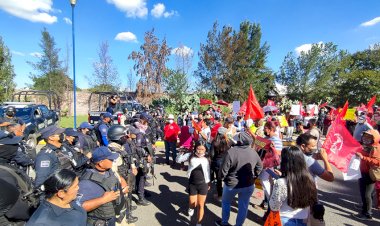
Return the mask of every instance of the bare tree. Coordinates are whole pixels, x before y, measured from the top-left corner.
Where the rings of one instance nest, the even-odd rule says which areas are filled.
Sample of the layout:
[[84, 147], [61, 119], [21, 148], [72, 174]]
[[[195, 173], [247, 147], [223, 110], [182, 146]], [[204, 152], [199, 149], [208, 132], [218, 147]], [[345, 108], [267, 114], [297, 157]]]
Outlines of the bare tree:
[[179, 47], [175, 48], [172, 50], [172, 54], [175, 55], [175, 58], [177, 70], [181, 71], [183, 74], [188, 75], [189, 70], [192, 66], [192, 62], [194, 54], [192, 49], [182, 44], [180, 44]]
[[[136, 82], [135, 76], [133, 74], [131, 69], [127, 75], [127, 80], [128, 84], [127, 84], [129, 91], [129, 92], [133, 92], [136, 88], [135, 84]], [[132, 87], [135, 86], [135, 88]]]
[[113, 64], [113, 60], [109, 54], [109, 45], [107, 41], [100, 43], [98, 54], [99, 61], [94, 62], [93, 65], [94, 70], [93, 75], [91, 79], [89, 79], [91, 88], [98, 91], [114, 91], [118, 90], [118, 85], [120, 82], [119, 76], [116, 68]]
[[131, 59], [135, 61], [134, 68], [140, 78], [139, 82], [137, 86], [138, 95], [144, 98], [156, 93], [162, 93], [162, 77], [166, 70], [166, 66], [165, 65], [168, 60], [168, 57], [172, 48], [168, 47], [165, 37], [161, 43], [159, 43], [159, 39], [154, 35], [154, 29], [151, 30], [145, 33], [144, 44], [140, 46], [140, 52], [134, 51], [129, 55], [128, 59]]

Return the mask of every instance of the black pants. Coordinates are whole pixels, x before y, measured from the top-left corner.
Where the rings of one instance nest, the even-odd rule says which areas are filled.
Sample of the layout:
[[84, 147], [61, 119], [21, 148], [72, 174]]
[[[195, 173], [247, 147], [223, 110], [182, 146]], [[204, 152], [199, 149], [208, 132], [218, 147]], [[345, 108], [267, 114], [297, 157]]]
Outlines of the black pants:
[[367, 215], [372, 215], [372, 193], [374, 189], [375, 183], [370, 177], [368, 173], [362, 173], [362, 178], [361, 178], [358, 180], [359, 184], [360, 193], [363, 205], [362, 208], [362, 214]]
[[222, 179], [219, 178], [218, 175], [219, 170], [222, 164], [223, 159], [221, 158], [216, 158], [212, 163], [213, 173], [212, 177], [213, 177], [215, 173], [216, 183], [217, 194], [220, 198], [222, 196], [223, 190], [222, 183], [223, 183]]
[[144, 190], [145, 185], [145, 178], [146, 174], [144, 172], [142, 168], [139, 168], [136, 177], [136, 188], [139, 199], [142, 199], [146, 197], [144, 195], [145, 189]]

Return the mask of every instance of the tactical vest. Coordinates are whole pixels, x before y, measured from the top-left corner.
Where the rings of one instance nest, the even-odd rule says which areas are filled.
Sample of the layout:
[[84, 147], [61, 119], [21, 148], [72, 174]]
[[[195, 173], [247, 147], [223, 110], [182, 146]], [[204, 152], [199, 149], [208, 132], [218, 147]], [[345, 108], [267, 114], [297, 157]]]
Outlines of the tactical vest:
[[[86, 171], [81, 177], [81, 180], [89, 180], [95, 183], [101, 187], [107, 192], [107, 191], [111, 191], [120, 190], [120, 184], [118, 180], [114, 174], [111, 170], [109, 170], [110, 176], [108, 177], [107, 178], [100, 174], [89, 170], [90, 171]], [[116, 210], [118, 207], [122, 202], [121, 197], [112, 202], [109, 202], [102, 205], [96, 209], [92, 211], [87, 214], [89, 218], [97, 219], [108, 220], [116, 216]]]
[[74, 171], [74, 167], [76, 166], [76, 162], [73, 157], [73, 154], [69, 151], [63, 146], [61, 146], [62, 149], [66, 149], [65, 150], [57, 149], [53, 152], [55, 153], [57, 158], [58, 158], [59, 164], [60, 164], [59, 169], [68, 169]]
[[94, 140], [90, 135], [84, 134], [83, 137], [85, 140], [87, 144], [87, 148], [91, 151], [95, 149], [97, 146], [96, 141], [94, 141]]
[[117, 143], [113, 142], [111, 142], [108, 146], [109, 149], [114, 152], [119, 153], [122, 160], [121, 166], [120, 164], [117, 168], [117, 170], [118, 174], [124, 178], [126, 180], [127, 180], [130, 167], [128, 159], [128, 154], [124, 149], [124, 147]]

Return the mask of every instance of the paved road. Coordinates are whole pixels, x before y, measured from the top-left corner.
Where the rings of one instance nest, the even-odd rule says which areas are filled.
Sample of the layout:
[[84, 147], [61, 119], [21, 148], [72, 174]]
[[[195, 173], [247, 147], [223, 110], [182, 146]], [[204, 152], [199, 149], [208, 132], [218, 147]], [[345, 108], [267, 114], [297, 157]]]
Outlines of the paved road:
[[[173, 169], [166, 165], [158, 164], [156, 168], [157, 179], [154, 186], [147, 188], [152, 197], [147, 198], [154, 204], [146, 207], [139, 207], [134, 213], [139, 219], [135, 226], [172, 226], [195, 225], [195, 218], [191, 219], [187, 216], [188, 202], [188, 196], [186, 189], [188, 181], [186, 177], [186, 172], [178, 169]], [[374, 210], [374, 222], [360, 222], [352, 219], [351, 214], [356, 212], [352, 205], [360, 201], [357, 181], [343, 181], [341, 174], [335, 169], [336, 180], [332, 183], [327, 183], [320, 180], [318, 182], [320, 198], [326, 208], [325, 218], [328, 225], [336, 226], [345, 225], [365, 226], [366, 225], [380, 226], [380, 211]], [[208, 195], [205, 213], [205, 217], [202, 225], [208, 226], [214, 224], [215, 219], [221, 216], [221, 212], [220, 203], [214, 201], [212, 194], [216, 191], [212, 188]], [[245, 226], [262, 225], [261, 218], [264, 214], [263, 210], [250, 206]], [[235, 222], [237, 210], [237, 203], [235, 202], [233, 206], [229, 223], [234, 224]], [[158, 150], [158, 162], [162, 162], [164, 154], [163, 150]], [[260, 203], [262, 199], [251, 197], [251, 203]], [[260, 190], [255, 190], [256, 197], [261, 195]]]

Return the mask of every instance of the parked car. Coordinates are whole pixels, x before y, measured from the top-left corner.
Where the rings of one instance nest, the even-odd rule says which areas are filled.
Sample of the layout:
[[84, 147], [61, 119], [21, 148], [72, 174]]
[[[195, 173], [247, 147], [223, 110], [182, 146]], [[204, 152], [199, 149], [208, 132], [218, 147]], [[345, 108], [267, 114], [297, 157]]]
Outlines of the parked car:
[[16, 114], [15, 116], [23, 120], [25, 124], [24, 137], [26, 144], [33, 148], [37, 147], [38, 140], [41, 134], [40, 133], [41, 130], [51, 125], [58, 124], [59, 119], [59, 115], [57, 111], [51, 110], [44, 104], [37, 104], [29, 102], [4, 102], [0, 107], [0, 116], [2, 117], [6, 116], [4, 115], [5, 109], [9, 106], [14, 106], [16, 109]]

